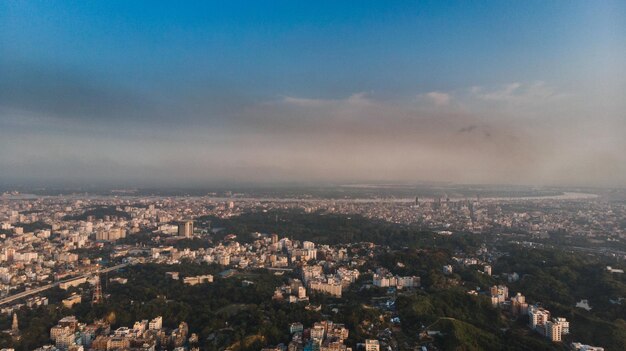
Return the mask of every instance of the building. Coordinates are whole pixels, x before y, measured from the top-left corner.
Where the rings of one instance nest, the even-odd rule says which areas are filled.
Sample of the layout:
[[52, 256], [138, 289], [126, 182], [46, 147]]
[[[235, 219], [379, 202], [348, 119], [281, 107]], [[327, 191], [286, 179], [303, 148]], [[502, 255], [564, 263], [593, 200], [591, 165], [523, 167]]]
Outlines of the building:
[[50, 339], [55, 342], [55, 345], [60, 348], [65, 349], [72, 345], [76, 344], [76, 337], [75, 332], [77, 331], [78, 323], [77, 319], [73, 316], [67, 316], [58, 321], [58, 324], [50, 329]]
[[74, 330], [68, 326], [67, 326], [55, 325], [57, 326], [53, 326], [50, 330], [50, 339], [56, 342], [57, 338], [62, 335], [65, 334], [73, 334]]
[[493, 305], [496, 306], [505, 302], [508, 298], [508, 287], [507, 287], [503, 285], [495, 285], [497, 286], [493, 286], [490, 288], [491, 300]]
[[553, 342], [561, 342], [562, 340], [562, 329], [561, 324], [553, 320], [545, 322], [545, 336], [550, 340]]
[[544, 329], [545, 323], [549, 320], [550, 316], [550, 312], [544, 308], [533, 305], [534, 306], [528, 306], [529, 325], [533, 330]]
[[126, 230], [122, 228], [111, 228], [113, 229], [105, 230], [101, 230], [97, 232], [96, 233], [96, 240], [99, 241], [115, 241], [126, 237]]
[[310, 280], [320, 277], [322, 275], [323, 271], [321, 266], [314, 265], [312, 266], [306, 266], [302, 267], [302, 279], [304, 283], [306, 283]]
[[55, 346], [62, 349], [67, 349], [72, 345], [76, 344], [76, 335], [72, 332], [68, 333], [63, 333], [57, 336], [55, 340]]
[[215, 278], [211, 275], [199, 275], [201, 276], [184, 277], [183, 280], [184, 284], [191, 285], [195, 285], [205, 283], [212, 283], [214, 279]]
[[108, 339], [106, 349], [109, 350], [117, 350], [128, 349], [130, 346], [130, 339], [123, 337], [117, 337], [115, 336]]
[[511, 311], [515, 316], [520, 315], [527, 314], [528, 312], [528, 305], [525, 300], [525, 296], [518, 292], [515, 296], [510, 299], [511, 303]]
[[380, 349], [380, 344], [378, 340], [367, 339], [365, 342], [365, 351], [379, 351]]
[[569, 321], [565, 320], [567, 319], [562, 317], [558, 317], [553, 319], [554, 322], [559, 324], [560, 325], [562, 330], [562, 334], [566, 335], [569, 334]]
[[290, 334], [299, 333], [303, 332], [304, 328], [302, 323], [296, 322], [290, 324]]
[[492, 267], [489, 265], [485, 265], [484, 268], [484, 273], [490, 276], [492, 275]]
[[595, 346], [587, 345], [577, 342], [573, 342], [571, 345], [571, 349], [575, 351], [604, 351], [604, 348]]
[[178, 223], [178, 236], [181, 237], [188, 238], [192, 237], [194, 230], [194, 224], [192, 220], [186, 220], [188, 221], [183, 221]]
[[608, 272], [612, 273], [616, 273], [623, 274], [624, 272], [624, 270], [622, 269], [617, 269], [610, 267], [612, 266], [607, 266], [606, 268]]
[[373, 285], [379, 287], [397, 287], [398, 289], [407, 288], [412, 288], [419, 287], [421, 282], [420, 277], [414, 276], [403, 276], [405, 277], [397, 276], [393, 276], [392, 274], [388, 273], [381, 272], [381, 274], [375, 273], [373, 276]]
[[62, 301], [63, 306], [67, 308], [72, 308], [72, 306], [76, 304], [81, 303], [82, 299], [82, 298], [80, 295], [76, 294], [72, 294], [71, 296], [63, 300]]
[[563, 334], [569, 334], [569, 323], [566, 319], [562, 317], [550, 319], [550, 312], [543, 308], [536, 306], [528, 306], [529, 326], [534, 330], [540, 333], [553, 342], [561, 342]]
[[71, 287], [76, 287], [87, 282], [87, 277], [82, 277], [71, 280], [59, 283], [59, 288], [66, 290]]
[[323, 339], [325, 335], [325, 330], [324, 326], [319, 323], [315, 323], [315, 325], [310, 329], [310, 333], [311, 339], [314, 339], [323, 340]]
[[163, 317], [159, 316], [150, 321], [149, 324], [149, 330], [160, 330], [162, 327], [162, 318]]
[[335, 297], [341, 297], [342, 293], [342, 284], [332, 281], [327, 282], [321, 281], [311, 281], [309, 284], [309, 288], [312, 290], [329, 294]]

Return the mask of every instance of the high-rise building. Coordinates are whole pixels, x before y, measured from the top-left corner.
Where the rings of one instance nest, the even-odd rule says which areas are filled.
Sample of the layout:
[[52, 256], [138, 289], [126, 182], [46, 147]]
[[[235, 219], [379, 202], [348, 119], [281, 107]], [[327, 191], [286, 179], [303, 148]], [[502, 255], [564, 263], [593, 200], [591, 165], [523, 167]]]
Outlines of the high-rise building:
[[545, 324], [545, 334], [547, 338], [553, 342], [560, 342], [562, 341], [561, 336], [562, 338], [562, 325], [555, 321], [547, 321]]
[[511, 301], [511, 310], [514, 315], [518, 315], [527, 314], [528, 310], [528, 305], [525, 300], [525, 296], [520, 293], [517, 293], [516, 296], [512, 297], [510, 301]]
[[550, 317], [550, 312], [543, 308], [536, 306], [528, 306], [529, 325], [533, 329], [538, 329], [543, 327]]
[[569, 321], [567, 321], [567, 319], [562, 317], [558, 317], [553, 319], [555, 323], [557, 323], [561, 326], [562, 334], [569, 334]]
[[492, 303], [495, 306], [505, 302], [508, 297], [508, 289], [506, 286], [502, 285], [491, 286], [490, 291]]
[[178, 228], [178, 236], [181, 237], [190, 238], [193, 234], [194, 229], [194, 225], [192, 220], [188, 220], [180, 222], [179, 221]]

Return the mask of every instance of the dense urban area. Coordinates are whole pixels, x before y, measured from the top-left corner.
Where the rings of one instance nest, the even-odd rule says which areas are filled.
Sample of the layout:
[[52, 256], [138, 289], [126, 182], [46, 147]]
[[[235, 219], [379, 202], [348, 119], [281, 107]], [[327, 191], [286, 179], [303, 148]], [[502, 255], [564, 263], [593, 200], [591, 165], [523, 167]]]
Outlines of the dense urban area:
[[233, 350], [295, 351], [490, 350], [552, 350], [611, 351], [626, 350], [626, 201], [623, 193], [555, 192], [519, 196], [469, 192], [406, 197], [392, 196], [335, 197], [317, 194], [230, 192], [195, 194], [155, 194], [119, 190], [96, 194], [24, 194], [9, 190], [0, 197], [0, 350]]

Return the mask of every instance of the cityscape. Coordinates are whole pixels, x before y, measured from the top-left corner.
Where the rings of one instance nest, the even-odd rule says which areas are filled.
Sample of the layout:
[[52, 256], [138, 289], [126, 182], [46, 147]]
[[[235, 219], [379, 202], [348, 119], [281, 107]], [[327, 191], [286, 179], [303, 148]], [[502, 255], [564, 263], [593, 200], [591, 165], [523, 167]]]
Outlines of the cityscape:
[[[617, 346], [625, 340], [617, 335], [599, 337], [587, 331], [591, 319], [609, 313], [618, 316], [624, 312], [626, 237], [626, 203], [614, 199], [626, 193], [599, 194], [568, 192], [558, 195], [513, 197], [479, 196], [464, 198], [454, 194], [434, 197], [325, 199], [302, 193], [300, 198], [260, 198], [256, 193], [208, 193], [204, 196], [88, 195], [83, 194], [35, 195], [8, 191], [0, 197], [2, 248], [0, 255], [0, 306], [6, 328], [4, 342], [42, 350], [153, 350], [216, 349], [313, 350], [448, 349], [449, 333], [457, 333], [455, 324], [476, 322], [457, 318], [449, 311], [438, 317], [412, 312], [423, 307], [418, 300], [444, 291], [488, 315], [486, 323], [501, 326], [481, 348], [509, 337], [537, 349], [558, 349], [561, 345], [580, 350], [602, 350], [607, 341]], [[243, 335], [223, 315], [249, 319], [249, 305], [283, 314], [281, 323], [271, 323], [271, 328], [283, 328], [270, 337], [256, 330], [264, 325], [246, 326], [259, 334]], [[168, 305], [177, 302], [176, 290], [199, 294], [212, 289], [221, 308], [207, 307], [208, 316], [194, 316], [193, 310], [172, 311]], [[534, 267], [522, 265], [528, 254], [545, 258], [536, 264], [549, 266], [549, 281], [534, 276]], [[568, 284], [583, 284], [590, 279], [601, 279], [607, 287], [592, 286], [570, 292]], [[22, 343], [22, 338], [32, 339], [36, 326], [47, 329], [34, 340]], [[188, 300], [184, 306], [192, 309], [202, 301]], [[203, 318], [216, 318], [206, 328], [200, 322]], [[234, 295], [225, 295], [224, 289], [241, 289]], [[580, 267], [564, 264], [569, 260], [579, 261]], [[414, 303], [413, 311], [399, 306]], [[350, 313], [364, 316], [351, 321]], [[357, 302], [357, 311], [345, 311]]]
[[0, 351], [626, 351], [626, 2], [617, 0], [437, 1], [226, 1], [116, 0], [70, 1], [0, 0]]

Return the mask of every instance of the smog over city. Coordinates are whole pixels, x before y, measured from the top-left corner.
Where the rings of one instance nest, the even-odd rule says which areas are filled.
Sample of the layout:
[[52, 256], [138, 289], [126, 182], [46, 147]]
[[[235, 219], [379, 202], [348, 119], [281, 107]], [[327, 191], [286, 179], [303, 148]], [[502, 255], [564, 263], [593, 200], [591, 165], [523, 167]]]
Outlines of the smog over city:
[[133, 1], [0, 1], [0, 351], [202, 350], [261, 351], [626, 350], [626, 1], [490, 1]]

